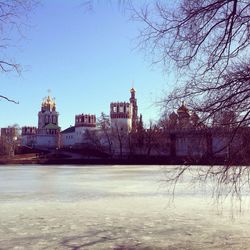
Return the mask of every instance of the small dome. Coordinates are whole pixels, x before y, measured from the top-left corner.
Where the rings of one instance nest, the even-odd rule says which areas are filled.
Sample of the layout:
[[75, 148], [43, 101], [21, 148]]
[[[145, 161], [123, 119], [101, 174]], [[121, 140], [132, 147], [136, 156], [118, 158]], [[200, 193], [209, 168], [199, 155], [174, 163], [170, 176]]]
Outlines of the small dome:
[[55, 111], [56, 107], [55, 98], [51, 98], [49, 95], [43, 99], [42, 105], [42, 109], [45, 110]]
[[196, 119], [199, 120], [199, 117], [196, 112], [192, 112], [191, 117], [192, 119]]
[[178, 115], [180, 113], [188, 113], [189, 111], [187, 107], [185, 106], [184, 101], [183, 101], [181, 106], [180, 106], [177, 111]]
[[137, 91], [132, 87], [130, 90], [131, 94], [133, 91], [133, 93]]
[[53, 99], [49, 96], [45, 97], [43, 100], [43, 104], [46, 105], [55, 105], [55, 100]]

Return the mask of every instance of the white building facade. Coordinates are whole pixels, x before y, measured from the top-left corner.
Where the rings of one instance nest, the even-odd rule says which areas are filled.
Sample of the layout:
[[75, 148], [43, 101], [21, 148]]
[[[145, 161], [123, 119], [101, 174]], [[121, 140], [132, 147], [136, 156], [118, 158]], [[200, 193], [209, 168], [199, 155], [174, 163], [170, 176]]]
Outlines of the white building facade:
[[68, 128], [61, 132], [61, 147], [66, 147], [79, 146], [85, 143], [86, 143], [86, 131], [92, 131], [96, 129], [96, 117], [95, 115], [85, 114], [75, 115], [75, 126], [72, 126]]

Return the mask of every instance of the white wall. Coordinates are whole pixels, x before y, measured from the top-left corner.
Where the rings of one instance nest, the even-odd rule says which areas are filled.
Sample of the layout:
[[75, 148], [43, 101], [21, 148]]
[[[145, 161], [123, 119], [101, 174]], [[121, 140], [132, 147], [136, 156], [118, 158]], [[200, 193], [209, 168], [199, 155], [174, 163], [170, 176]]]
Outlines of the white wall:
[[123, 130], [131, 131], [132, 127], [132, 119], [130, 118], [115, 118], [111, 119], [111, 127], [115, 129], [118, 127], [119, 129], [123, 128]]
[[73, 133], [64, 133], [66, 134], [62, 133], [61, 136], [61, 146], [64, 147], [73, 146], [75, 143], [75, 132], [71, 132]]
[[185, 136], [177, 137], [176, 140], [176, 155], [179, 156], [201, 156], [205, 154], [207, 150], [206, 147], [206, 138], [202, 137], [202, 135], [183, 135]]
[[21, 138], [21, 145], [24, 146], [35, 146], [37, 143], [37, 136], [35, 135], [22, 135]]
[[84, 143], [86, 139], [85, 138], [85, 134], [86, 130], [93, 131], [91, 130], [96, 130], [96, 127], [90, 127], [78, 126], [80, 127], [75, 127], [75, 142], [76, 144], [83, 143]]
[[36, 147], [40, 147], [55, 148], [59, 145], [57, 145], [58, 143], [58, 135], [37, 135], [37, 140]]

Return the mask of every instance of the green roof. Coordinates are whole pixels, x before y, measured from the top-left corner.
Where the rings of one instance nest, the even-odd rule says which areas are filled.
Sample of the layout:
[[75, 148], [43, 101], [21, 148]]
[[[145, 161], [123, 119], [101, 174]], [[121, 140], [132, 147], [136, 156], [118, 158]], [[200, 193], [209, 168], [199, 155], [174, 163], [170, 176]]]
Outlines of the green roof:
[[50, 123], [51, 124], [47, 124], [45, 127], [44, 125], [44, 129], [59, 129], [60, 127], [54, 124]]

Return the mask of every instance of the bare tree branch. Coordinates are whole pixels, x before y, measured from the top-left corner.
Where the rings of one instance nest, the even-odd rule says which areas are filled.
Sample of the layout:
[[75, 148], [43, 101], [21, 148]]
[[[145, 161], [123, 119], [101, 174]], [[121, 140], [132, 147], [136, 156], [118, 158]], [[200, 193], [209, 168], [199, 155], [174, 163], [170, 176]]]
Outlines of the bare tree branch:
[[[2, 53], [0, 60], [0, 70], [2, 73], [15, 72], [20, 74], [21, 70], [21, 66], [12, 59], [4, 56], [5, 54], [3, 52], [14, 44], [11, 44], [12, 40], [12, 34], [17, 33], [21, 35], [22, 26], [25, 24], [24, 21], [32, 10], [37, 3], [38, 5], [38, 0], [4, 0], [0, 2], [0, 49]], [[18, 104], [18, 102], [10, 99], [5, 96], [0, 95], [0, 97], [8, 101]]]
[[[243, 0], [180, 0], [171, 4], [166, 1], [153, 1], [141, 8], [132, 7], [134, 18], [144, 24], [138, 37], [139, 41], [139, 47], [145, 50], [152, 58], [154, 63], [163, 63], [164, 67], [170, 70], [174, 68], [179, 74], [179, 83], [171, 92], [166, 94], [161, 102], [166, 114], [173, 108], [177, 108], [181, 101], [185, 100], [192, 111], [200, 116], [200, 123], [209, 128], [218, 128], [219, 138], [226, 138], [227, 144], [213, 153], [219, 153], [234, 143], [236, 148], [230, 158], [226, 160], [224, 166], [210, 166], [202, 168], [192, 176], [194, 180], [203, 182], [209, 179], [214, 180], [214, 194], [217, 199], [221, 197], [235, 197], [240, 200], [242, 190], [247, 187], [249, 192], [250, 184], [249, 180], [250, 168], [246, 166], [235, 166], [235, 159], [247, 157], [249, 162], [249, 154], [250, 150], [249, 143], [246, 138], [249, 137], [250, 115], [250, 52], [249, 48], [250, 42], [250, 2]], [[174, 170], [169, 170], [165, 180], [173, 184], [173, 190], [183, 174], [190, 168], [186, 166], [181, 166]], [[162, 120], [166, 119], [164, 114]], [[174, 124], [167, 125], [176, 126]]]
[[12, 102], [16, 104], [19, 104], [19, 102], [17, 102], [14, 100], [8, 98], [8, 97], [1, 95], [0, 94], [0, 98], [4, 99], [10, 102]]

